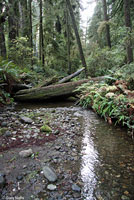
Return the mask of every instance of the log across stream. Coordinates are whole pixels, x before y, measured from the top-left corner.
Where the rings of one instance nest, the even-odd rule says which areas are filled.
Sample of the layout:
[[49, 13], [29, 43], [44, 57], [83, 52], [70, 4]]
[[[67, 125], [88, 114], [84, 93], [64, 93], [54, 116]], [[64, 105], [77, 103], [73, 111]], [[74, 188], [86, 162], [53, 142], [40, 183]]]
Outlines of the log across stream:
[[44, 87], [27, 89], [18, 91], [15, 95], [14, 98], [18, 101], [22, 101], [39, 100], [44, 100], [51, 99], [57, 97], [67, 97], [75, 95], [77, 92], [75, 90], [76, 88], [84, 83], [86, 83], [92, 80], [93, 81], [100, 81], [105, 79], [105, 77], [97, 77], [99, 78], [94, 78], [88, 79], [72, 82], [65, 83], [52, 85]]

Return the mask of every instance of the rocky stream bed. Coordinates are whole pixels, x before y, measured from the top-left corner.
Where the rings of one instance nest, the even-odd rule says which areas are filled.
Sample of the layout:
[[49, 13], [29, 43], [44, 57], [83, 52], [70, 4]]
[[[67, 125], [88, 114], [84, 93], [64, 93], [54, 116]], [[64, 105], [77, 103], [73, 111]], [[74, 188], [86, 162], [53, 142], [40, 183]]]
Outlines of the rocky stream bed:
[[[7, 109], [0, 112], [0, 175], [0, 199], [5, 200], [9, 199], [34, 200], [108, 200], [130, 200], [134, 199], [134, 192], [133, 188], [134, 180], [134, 158], [133, 160], [134, 146], [133, 141], [125, 136], [125, 131], [120, 128], [111, 127], [102, 120], [97, 117], [92, 111], [86, 111], [79, 107], [69, 106], [70, 107], [44, 108], [24, 108], [19, 110]], [[50, 131], [41, 129], [44, 124], [48, 126]]]

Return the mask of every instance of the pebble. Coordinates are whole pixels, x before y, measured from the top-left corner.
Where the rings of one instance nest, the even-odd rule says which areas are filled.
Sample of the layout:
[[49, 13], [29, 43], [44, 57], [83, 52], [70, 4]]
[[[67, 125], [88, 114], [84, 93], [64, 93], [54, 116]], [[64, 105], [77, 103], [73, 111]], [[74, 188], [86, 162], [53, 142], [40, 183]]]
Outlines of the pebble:
[[1, 127], [7, 127], [7, 122], [2, 122], [1, 125]]
[[24, 116], [25, 117], [20, 116], [20, 120], [24, 123], [30, 124], [34, 121], [33, 120], [29, 118]]
[[56, 190], [57, 187], [55, 186], [57, 185], [49, 184], [47, 187], [48, 190], [52, 191]]
[[80, 192], [81, 190], [81, 189], [77, 184], [73, 184], [72, 186], [72, 190], [76, 192]]
[[32, 149], [27, 149], [29, 150], [24, 150], [20, 152], [19, 153], [20, 156], [24, 158], [31, 156], [33, 153]]
[[9, 131], [6, 131], [4, 135], [5, 137], [9, 137], [13, 134]]
[[47, 181], [54, 182], [57, 180], [57, 176], [53, 169], [47, 166], [44, 166], [43, 168], [43, 172], [44, 176], [49, 180]]

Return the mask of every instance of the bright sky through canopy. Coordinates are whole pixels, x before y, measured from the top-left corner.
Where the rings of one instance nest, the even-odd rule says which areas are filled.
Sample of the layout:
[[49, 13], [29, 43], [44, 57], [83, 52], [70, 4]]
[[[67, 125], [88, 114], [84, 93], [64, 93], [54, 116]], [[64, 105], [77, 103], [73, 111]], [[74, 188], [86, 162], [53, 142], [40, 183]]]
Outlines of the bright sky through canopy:
[[94, 9], [96, 5], [96, 1], [94, 0], [82, 0], [82, 3], [81, 4], [83, 9], [81, 11], [81, 26], [84, 30], [85, 29], [87, 25], [87, 21], [91, 18], [94, 12]]

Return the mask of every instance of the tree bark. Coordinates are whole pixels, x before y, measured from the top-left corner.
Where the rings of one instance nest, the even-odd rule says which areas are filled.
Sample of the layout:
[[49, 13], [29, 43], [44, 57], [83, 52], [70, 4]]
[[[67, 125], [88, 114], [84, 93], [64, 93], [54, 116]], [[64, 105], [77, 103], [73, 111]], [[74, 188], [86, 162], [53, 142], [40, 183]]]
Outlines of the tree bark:
[[28, 4], [29, 14], [29, 45], [31, 49], [31, 65], [33, 65], [33, 37], [32, 24], [32, 7], [31, 3], [32, 5], [32, 0], [28, 0]]
[[77, 27], [73, 11], [72, 6], [70, 2], [70, 0], [66, 0], [67, 4], [70, 14], [72, 21], [73, 26], [76, 37], [77, 42], [78, 46], [81, 59], [83, 67], [85, 68], [85, 72], [86, 78], [88, 74], [87, 73], [87, 66], [84, 55], [81, 42]]
[[[6, 48], [5, 41], [4, 28], [4, 24], [5, 18], [2, 22], [2, 20], [0, 20], [0, 56], [4, 57], [5, 59], [6, 55]], [[3, 7], [2, 3], [0, 3], [0, 16], [2, 16], [2, 11]]]
[[12, 41], [15, 40], [18, 34], [18, 18], [17, 14], [18, 8], [18, 2], [16, 2], [13, 0], [9, 0], [9, 5], [10, 9], [9, 7], [8, 17], [9, 33], [9, 44], [10, 48], [12, 45]]
[[[131, 27], [132, 29], [131, 24], [130, 9], [130, 0], [124, 0], [124, 11], [125, 19], [125, 23], [128, 33], [132, 32], [131, 31]], [[132, 46], [131, 35], [128, 41], [126, 49], [127, 47], [127, 62], [129, 63], [133, 62], [133, 53]]]
[[[108, 24], [106, 24], [106, 34], [107, 44], [110, 49], [111, 47], [111, 43], [110, 32], [110, 28]], [[107, 12], [107, 5], [106, 0], [103, 0], [103, 5], [104, 15], [104, 19], [107, 23], [109, 20]]]
[[71, 74], [71, 67], [70, 54], [70, 32], [69, 19], [69, 14], [67, 4], [66, 5], [66, 25], [67, 39], [67, 51], [68, 65], [68, 73]]
[[20, 28], [21, 34], [23, 37], [28, 37], [29, 39], [29, 22], [28, 24], [29, 19], [27, 18], [29, 18], [28, 9], [27, 0], [20, 0], [19, 11], [20, 9], [20, 24], [21, 30]]
[[39, 36], [39, 59], [42, 63], [42, 66], [44, 66], [44, 45], [43, 30], [43, 22], [42, 17], [43, 19], [42, 14], [42, 0], [40, 0], [40, 21]]

